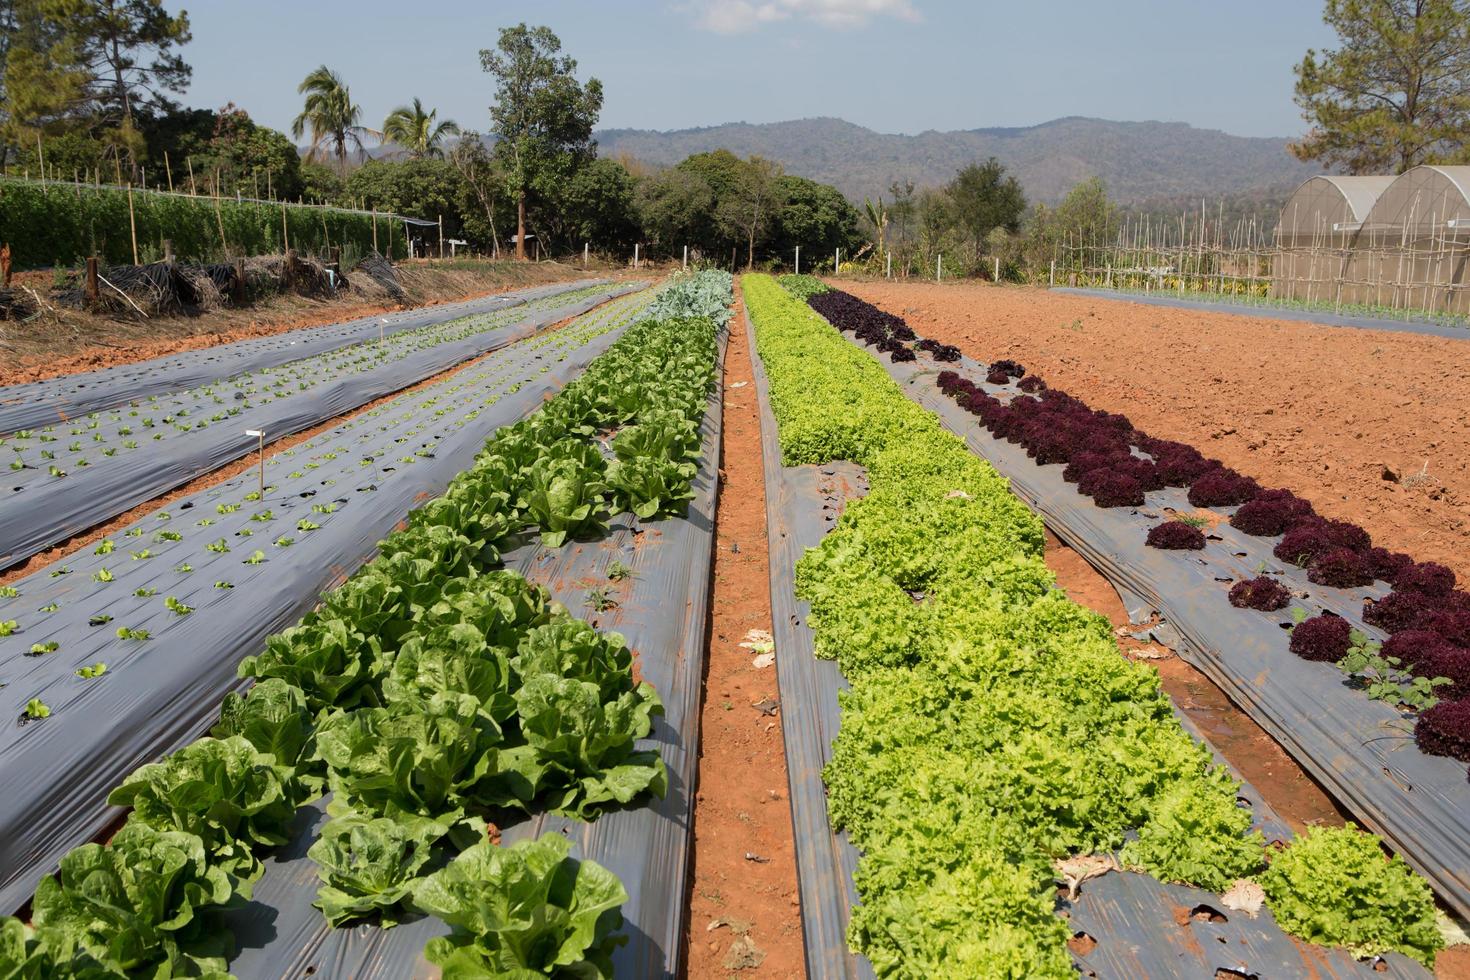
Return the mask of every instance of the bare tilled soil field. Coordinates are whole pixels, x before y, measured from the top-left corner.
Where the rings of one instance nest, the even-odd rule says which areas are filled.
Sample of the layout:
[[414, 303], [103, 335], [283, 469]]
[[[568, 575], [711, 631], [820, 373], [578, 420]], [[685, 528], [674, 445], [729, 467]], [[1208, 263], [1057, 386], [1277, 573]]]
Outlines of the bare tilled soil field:
[[1323, 516], [1357, 522], [1374, 536], [1470, 577], [1470, 335], [1458, 340], [1185, 310], [1008, 287], [844, 281], [844, 289], [906, 320], [922, 335], [955, 345], [980, 361], [1009, 358], [1096, 408], [1126, 414], [1138, 427], [1157, 437], [1189, 443], [1265, 485], [1286, 487], [1313, 501]]

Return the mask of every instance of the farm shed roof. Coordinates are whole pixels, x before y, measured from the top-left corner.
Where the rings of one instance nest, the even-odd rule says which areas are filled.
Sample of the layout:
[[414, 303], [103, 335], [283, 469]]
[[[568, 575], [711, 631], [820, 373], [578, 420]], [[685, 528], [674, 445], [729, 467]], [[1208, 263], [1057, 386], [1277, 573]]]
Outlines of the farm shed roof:
[[1280, 245], [1287, 248], [1313, 245], [1348, 244], [1378, 199], [1395, 182], [1392, 176], [1344, 176], [1320, 175], [1307, 179], [1292, 193], [1283, 206], [1277, 226], [1277, 237]]
[[1380, 246], [1419, 241], [1439, 237], [1470, 237], [1470, 166], [1425, 166], [1413, 168], [1398, 176], [1376, 201], [1363, 222], [1363, 232], [1371, 237], [1371, 243]]

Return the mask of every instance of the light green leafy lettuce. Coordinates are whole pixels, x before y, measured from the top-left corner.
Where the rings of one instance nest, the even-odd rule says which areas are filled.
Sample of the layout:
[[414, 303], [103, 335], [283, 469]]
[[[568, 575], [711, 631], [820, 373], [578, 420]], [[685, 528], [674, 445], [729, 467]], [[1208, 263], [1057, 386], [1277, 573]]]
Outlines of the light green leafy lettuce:
[[558, 834], [549, 834], [504, 848], [488, 842], [473, 846], [421, 882], [413, 898], [418, 909], [442, 918], [455, 930], [450, 937], [431, 940], [425, 952], [428, 959], [442, 968], [444, 980], [467, 980], [471, 978], [547, 976], [589, 978], [612, 977], [611, 952], [627, 938], [615, 934], [622, 924], [621, 906], [629, 897], [615, 875], [593, 862], [570, 859], [570, 843]]

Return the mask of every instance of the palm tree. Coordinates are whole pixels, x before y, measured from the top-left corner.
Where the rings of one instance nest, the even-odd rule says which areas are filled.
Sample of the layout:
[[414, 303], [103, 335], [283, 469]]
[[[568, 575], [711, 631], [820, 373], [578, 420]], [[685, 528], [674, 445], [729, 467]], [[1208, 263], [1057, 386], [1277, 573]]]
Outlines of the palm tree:
[[385, 119], [382, 129], [384, 139], [395, 143], [405, 148], [412, 159], [419, 159], [432, 156], [442, 156], [443, 151], [441, 144], [446, 137], [460, 135], [460, 129], [454, 121], [448, 120], [436, 124], [437, 109], [425, 113], [420, 99], [415, 97], [411, 108], [407, 106], [396, 107]]
[[359, 153], [364, 151], [363, 136], [373, 133], [360, 125], [361, 108], [353, 103], [347, 86], [340, 76], [323, 65], [309, 74], [298, 87], [298, 92], [306, 96], [303, 110], [292, 123], [292, 137], [299, 139], [309, 126], [313, 143], [306, 159], [315, 160], [327, 149], [337, 158], [340, 171], [345, 175], [349, 148], [354, 146]]

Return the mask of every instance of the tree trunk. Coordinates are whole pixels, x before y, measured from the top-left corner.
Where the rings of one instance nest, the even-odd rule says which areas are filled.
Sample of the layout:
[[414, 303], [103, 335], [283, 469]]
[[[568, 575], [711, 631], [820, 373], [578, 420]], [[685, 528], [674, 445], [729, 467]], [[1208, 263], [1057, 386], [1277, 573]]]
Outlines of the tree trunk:
[[526, 232], [526, 193], [523, 187], [518, 193], [518, 230], [515, 257], [517, 261], [526, 261], [526, 256], [525, 242]]
[[747, 273], [753, 269], [753, 261], [754, 231], [753, 229], [748, 236]]

